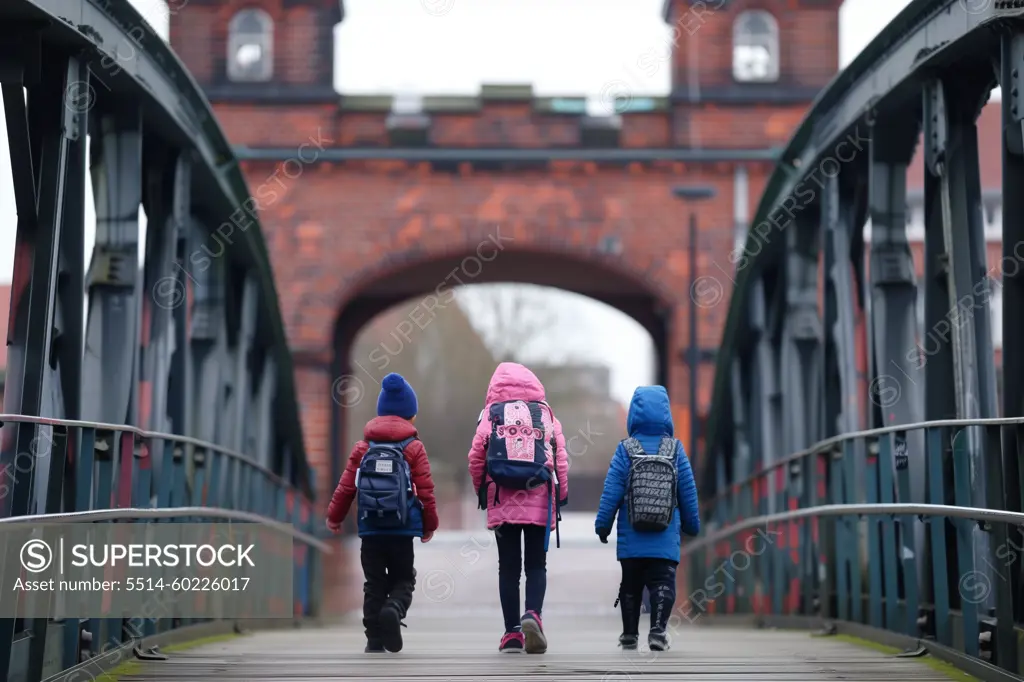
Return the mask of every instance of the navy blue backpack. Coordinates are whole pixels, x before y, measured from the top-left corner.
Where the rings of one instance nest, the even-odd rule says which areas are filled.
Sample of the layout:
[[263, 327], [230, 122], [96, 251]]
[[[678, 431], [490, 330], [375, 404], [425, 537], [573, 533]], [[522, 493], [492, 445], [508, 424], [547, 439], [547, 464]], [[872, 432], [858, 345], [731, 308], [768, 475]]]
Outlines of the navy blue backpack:
[[404, 448], [416, 438], [408, 438], [398, 442], [382, 442], [370, 441], [368, 449], [362, 458], [356, 478], [357, 500], [360, 520], [375, 530], [391, 530], [404, 528], [409, 523], [409, 501], [413, 494], [410, 469], [404, 455]]

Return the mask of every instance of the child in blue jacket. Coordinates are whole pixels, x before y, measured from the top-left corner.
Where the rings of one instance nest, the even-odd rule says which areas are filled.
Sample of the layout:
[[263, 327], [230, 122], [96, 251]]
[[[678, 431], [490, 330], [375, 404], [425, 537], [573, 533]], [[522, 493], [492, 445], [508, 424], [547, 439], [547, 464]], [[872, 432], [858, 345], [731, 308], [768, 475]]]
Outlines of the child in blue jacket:
[[[700, 531], [699, 509], [696, 486], [688, 458], [681, 443], [675, 438], [668, 394], [663, 386], [643, 386], [636, 389], [632, 398], [627, 419], [627, 429], [630, 438], [621, 442], [612, 458], [602, 494], [594, 529], [601, 541], [606, 543], [617, 514], [617, 557], [623, 569], [619, 594], [623, 628], [618, 644], [625, 649], [637, 649], [639, 637], [639, 624], [643, 591], [647, 588], [651, 596], [651, 624], [648, 642], [652, 651], [663, 651], [669, 648], [667, 625], [675, 602], [676, 572], [680, 559], [681, 532], [695, 537]], [[640, 446], [643, 454], [674, 453], [676, 474], [676, 505], [667, 528], [657, 531], [634, 529], [630, 523], [627, 506], [627, 491], [632, 463], [627, 444], [630, 439], [635, 439], [632, 447]]]

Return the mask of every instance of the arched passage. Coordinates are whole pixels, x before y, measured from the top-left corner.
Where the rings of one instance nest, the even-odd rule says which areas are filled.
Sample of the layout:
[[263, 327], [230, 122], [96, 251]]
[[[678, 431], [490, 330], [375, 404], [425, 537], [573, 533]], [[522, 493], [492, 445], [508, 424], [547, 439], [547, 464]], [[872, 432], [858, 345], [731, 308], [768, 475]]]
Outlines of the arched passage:
[[461, 285], [507, 282], [535, 284], [571, 291], [608, 304], [635, 319], [656, 339], [663, 339], [674, 301], [654, 283], [641, 278], [611, 258], [601, 258], [599, 253], [587, 259], [579, 252], [515, 248], [503, 244], [498, 230], [473, 248], [451, 253], [408, 258], [398, 263], [384, 263], [363, 273], [361, 280], [348, 289], [348, 294], [342, 302], [335, 327], [335, 350], [377, 314], [398, 303], [422, 295], [426, 306], [448, 305], [452, 289]]
[[[410, 262], [402, 267], [389, 268], [365, 282], [340, 310], [334, 330], [333, 375], [341, 379], [334, 382], [331, 424], [331, 470], [327, 479], [337, 481], [352, 441], [359, 436], [346, 427], [348, 409], [359, 409], [360, 418], [369, 414], [382, 377], [389, 371], [402, 371], [396, 358], [406, 347], [426, 342], [429, 324], [446, 309], [456, 305], [455, 290], [459, 286], [494, 283], [536, 284], [579, 294], [611, 306], [635, 320], [649, 335], [656, 356], [654, 381], [669, 385], [668, 356], [671, 308], [652, 288], [616, 267], [563, 253], [502, 249], [488, 247]], [[377, 316], [404, 302], [400, 319], [391, 318], [388, 338], [356, 359], [351, 354], [360, 331]], [[585, 440], [585, 419], [567, 426], [570, 436], [579, 430]], [[464, 450], [471, 432], [472, 423], [458, 445]], [[578, 499], [590, 501], [590, 491]], [[581, 466], [580, 472], [593, 467]]]

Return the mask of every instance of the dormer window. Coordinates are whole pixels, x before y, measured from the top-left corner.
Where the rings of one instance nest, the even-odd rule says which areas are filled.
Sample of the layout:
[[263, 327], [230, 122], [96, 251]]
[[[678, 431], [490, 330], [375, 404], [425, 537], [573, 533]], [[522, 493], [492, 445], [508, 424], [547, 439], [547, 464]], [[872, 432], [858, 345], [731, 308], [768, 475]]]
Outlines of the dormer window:
[[779, 77], [779, 34], [777, 22], [771, 14], [761, 9], [742, 12], [736, 19], [733, 25], [733, 74], [736, 81], [743, 82], [776, 82]]
[[233, 81], [259, 82], [271, 80], [273, 72], [273, 22], [267, 13], [258, 9], [246, 9], [237, 13], [232, 19], [229, 25], [227, 65], [228, 78]]

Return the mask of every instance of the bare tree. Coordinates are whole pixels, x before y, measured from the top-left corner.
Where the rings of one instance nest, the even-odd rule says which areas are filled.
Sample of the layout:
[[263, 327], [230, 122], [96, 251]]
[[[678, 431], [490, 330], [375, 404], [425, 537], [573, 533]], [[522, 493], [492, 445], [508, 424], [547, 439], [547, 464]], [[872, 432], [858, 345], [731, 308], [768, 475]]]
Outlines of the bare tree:
[[363, 425], [376, 414], [376, 399], [380, 379], [389, 371], [399, 372], [412, 384], [419, 397], [418, 431], [429, 452], [439, 502], [467, 494], [466, 457], [491, 376], [498, 361], [521, 362], [532, 368], [548, 390], [548, 398], [562, 422], [578, 471], [593, 469], [602, 475], [622, 429], [618, 419], [608, 417], [609, 396], [573, 379], [578, 372], [593, 374], [593, 363], [583, 362], [579, 348], [591, 341], [592, 329], [573, 316], [572, 300], [540, 287], [513, 285], [477, 285], [457, 292], [459, 304], [443, 307], [428, 323], [403, 336], [395, 330], [412, 315], [417, 301], [404, 303], [372, 321], [358, 337], [351, 358], [353, 371], [366, 385], [362, 402], [345, 410], [348, 435], [346, 449], [362, 436]]
[[479, 285], [458, 291], [460, 303], [498, 362], [522, 362], [542, 360], [551, 361], [561, 354], [562, 344], [557, 335], [574, 328], [567, 316], [571, 312], [569, 308], [557, 309], [551, 293], [544, 288], [531, 285], [498, 284], [494, 285]]

